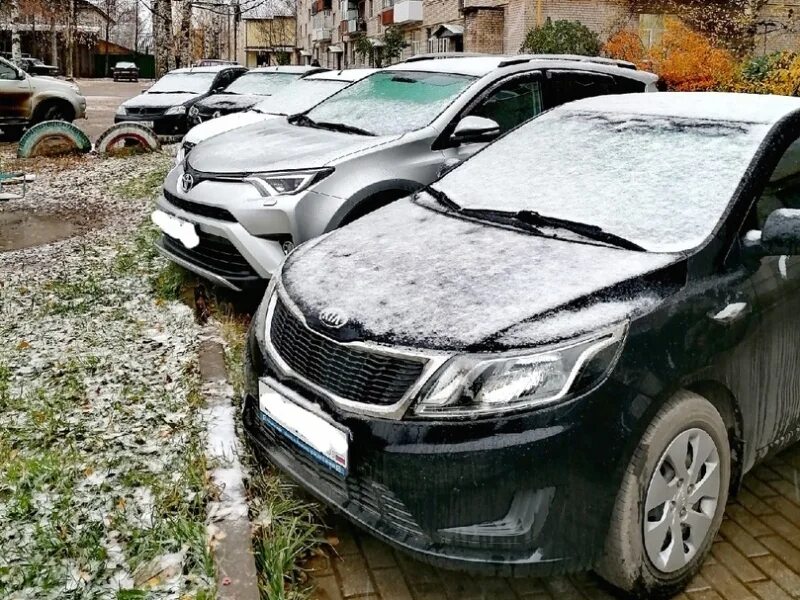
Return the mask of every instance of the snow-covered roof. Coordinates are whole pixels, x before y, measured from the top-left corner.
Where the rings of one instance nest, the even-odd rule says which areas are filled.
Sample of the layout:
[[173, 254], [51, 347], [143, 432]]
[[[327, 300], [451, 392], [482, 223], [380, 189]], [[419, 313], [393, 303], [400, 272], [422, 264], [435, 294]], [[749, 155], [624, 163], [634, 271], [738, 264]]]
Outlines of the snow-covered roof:
[[220, 64], [211, 66], [193, 67], [174, 69], [168, 73], [201, 73], [205, 72], [214, 73], [233, 67], [241, 67], [241, 65], [229, 64]]
[[614, 61], [594, 58], [565, 55], [539, 56], [533, 55], [481, 56], [471, 56], [440, 58], [430, 54], [430, 58], [412, 60], [391, 66], [388, 70], [402, 70], [451, 73], [481, 77], [501, 68], [506, 68], [510, 70], [556, 69], [593, 71], [618, 75], [648, 83], [654, 83], [659, 78], [651, 73], [621, 66]]
[[584, 111], [638, 115], [677, 117], [701, 120], [724, 121], [740, 121], [754, 123], [770, 124], [795, 111], [800, 110], [800, 98], [786, 96], [709, 92], [666, 92], [654, 94], [630, 94], [589, 98], [564, 105], [555, 110], [560, 111]]
[[336, 71], [325, 71], [313, 74], [305, 78], [307, 80], [318, 80], [341, 81], [357, 81], [366, 77], [378, 71], [379, 69], [363, 68], [361, 69], [348, 69]]
[[312, 70], [318, 69], [320, 67], [315, 67], [303, 65], [279, 65], [277, 66], [270, 66], [250, 69], [249, 73], [266, 73], [271, 72], [295, 74], [302, 74]]
[[387, 68], [388, 70], [438, 72], [477, 76], [483, 76], [498, 68], [500, 64], [510, 58], [503, 56], [478, 56], [476, 57], [450, 58], [423, 60], [397, 64]]

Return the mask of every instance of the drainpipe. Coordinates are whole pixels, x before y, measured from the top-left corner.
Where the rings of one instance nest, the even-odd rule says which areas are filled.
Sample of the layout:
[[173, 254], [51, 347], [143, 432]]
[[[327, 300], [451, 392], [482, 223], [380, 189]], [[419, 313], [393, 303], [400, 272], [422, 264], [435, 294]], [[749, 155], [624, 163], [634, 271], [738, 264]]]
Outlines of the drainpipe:
[[537, 27], [541, 27], [543, 22], [542, 17], [542, 8], [543, 0], [536, 0], [536, 23]]

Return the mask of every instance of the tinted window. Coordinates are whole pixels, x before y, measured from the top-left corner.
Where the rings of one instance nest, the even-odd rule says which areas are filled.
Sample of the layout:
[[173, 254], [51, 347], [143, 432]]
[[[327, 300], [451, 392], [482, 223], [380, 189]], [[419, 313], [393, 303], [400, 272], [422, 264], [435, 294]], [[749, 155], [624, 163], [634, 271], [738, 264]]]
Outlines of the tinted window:
[[542, 98], [540, 81], [530, 78], [517, 78], [503, 84], [495, 90], [469, 114], [473, 115], [488, 118], [493, 120], [499, 124], [501, 133], [508, 131], [538, 114], [542, 111]]
[[574, 71], [566, 71], [550, 70], [546, 72], [545, 89], [545, 102], [548, 109], [565, 103], [584, 98], [608, 94], [617, 93], [615, 80], [612, 76], [603, 74]]

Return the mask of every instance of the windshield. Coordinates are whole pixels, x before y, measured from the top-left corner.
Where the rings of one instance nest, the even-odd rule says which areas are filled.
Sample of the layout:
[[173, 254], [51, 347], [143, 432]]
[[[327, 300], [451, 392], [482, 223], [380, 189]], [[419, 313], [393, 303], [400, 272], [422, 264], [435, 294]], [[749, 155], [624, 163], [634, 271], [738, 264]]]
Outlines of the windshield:
[[474, 81], [474, 77], [450, 74], [403, 71], [385, 71], [369, 76], [314, 108], [308, 113], [308, 117], [318, 123], [335, 123], [365, 130], [377, 135], [391, 135], [409, 132], [427, 126]]
[[300, 74], [268, 72], [250, 73], [243, 75], [237, 79], [226, 88], [224, 93], [239, 94], [270, 95], [287, 86], [300, 77]]
[[269, 114], [292, 115], [303, 112], [316, 105], [338, 91], [350, 84], [349, 81], [336, 80], [300, 79], [280, 90], [276, 93], [258, 104], [253, 110]]
[[156, 82], [148, 91], [148, 93], [166, 93], [187, 92], [200, 94], [208, 92], [216, 76], [216, 72], [198, 72], [194, 73], [171, 73], [166, 75]]
[[120, 62], [116, 64], [117, 69], [118, 68], [130, 68], [135, 67], [135, 64], [131, 62]]
[[548, 216], [594, 225], [654, 252], [682, 252], [698, 247], [713, 231], [725, 211], [758, 146], [768, 131], [768, 125], [678, 118], [568, 111], [564, 109], [545, 114], [512, 132], [451, 172], [434, 186], [463, 208], [505, 211], [533, 211]]

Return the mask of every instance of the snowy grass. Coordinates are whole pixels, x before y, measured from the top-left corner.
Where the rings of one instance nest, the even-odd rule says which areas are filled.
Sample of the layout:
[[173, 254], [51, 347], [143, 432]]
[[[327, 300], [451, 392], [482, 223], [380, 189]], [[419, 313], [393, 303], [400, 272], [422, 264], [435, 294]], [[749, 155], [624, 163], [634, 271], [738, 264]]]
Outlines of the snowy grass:
[[[151, 202], [141, 200], [125, 203], [131, 207], [91, 234], [46, 246], [0, 254], [0, 424], [0, 597], [15, 599], [96, 598], [209, 599], [215, 596], [214, 565], [207, 545], [206, 506], [215, 494], [208, 483], [204, 447], [205, 427], [198, 410], [203, 406], [197, 362], [197, 329], [189, 308], [158, 294], [172, 289], [165, 262], [156, 257], [149, 246], [149, 224], [132, 231], [130, 223], [146, 223]], [[143, 179], [155, 180], [169, 163], [169, 156], [131, 157], [134, 168], [153, 167]], [[69, 185], [71, 177], [85, 177], [85, 163], [59, 173], [60, 185]], [[95, 161], [92, 168], [108, 169], [107, 163]], [[47, 195], [45, 179], [36, 194]]]
[[[324, 543], [322, 519], [322, 509], [318, 504], [303, 499], [295, 486], [285, 480], [283, 476], [266, 463], [258, 461], [251, 448], [246, 446], [246, 456], [241, 457], [243, 462], [249, 466], [249, 476], [246, 482], [250, 503], [250, 512], [253, 525], [253, 545], [259, 576], [259, 586], [263, 600], [301, 600], [309, 597], [314, 590], [302, 567], [302, 562]], [[243, 363], [247, 325], [249, 320], [247, 316], [227, 310], [217, 315], [225, 347], [225, 359], [228, 376], [237, 398], [241, 399], [244, 392]]]

